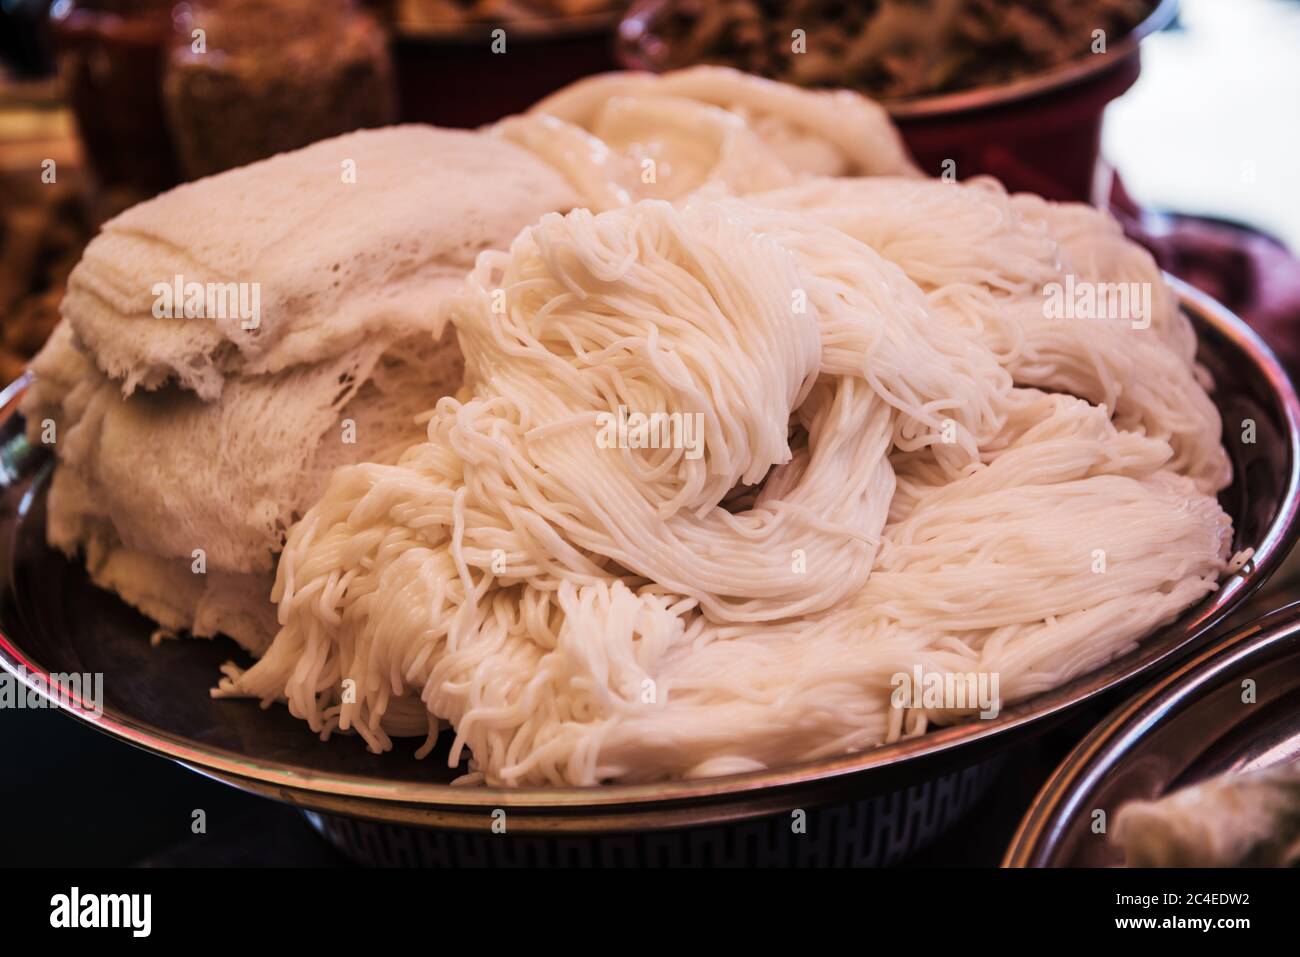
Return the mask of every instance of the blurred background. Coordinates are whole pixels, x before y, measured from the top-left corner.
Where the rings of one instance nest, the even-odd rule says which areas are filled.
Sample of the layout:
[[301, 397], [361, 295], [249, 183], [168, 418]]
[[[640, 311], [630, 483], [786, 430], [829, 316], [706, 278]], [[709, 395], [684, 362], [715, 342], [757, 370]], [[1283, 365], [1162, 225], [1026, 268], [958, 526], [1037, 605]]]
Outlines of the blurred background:
[[[618, 68], [663, 70], [716, 62], [800, 85], [853, 88], [884, 101], [927, 174], [995, 175], [1011, 188], [1108, 207], [1165, 268], [1206, 290], [1251, 323], [1294, 371], [1300, 364], [1300, 64], [1300, 3], [1295, 0], [740, 0], [220, 0], [0, 0], [0, 380], [15, 379], [55, 325], [66, 278], [98, 225], [132, 204], [181, 183], [355, 129], [408, 120], [471, 128], [517, 111], [582, 76]], [[0, 814], [29, 826], [9, 829], [0, 864], [344, 863], [299, 815], [108, 740], [52, 712], [5, 709], [0, 711]], [[985, 804], [914, 864], [994, 864], [1037, 787], [1097, 713], [1051, 733], [1007, 765]], [[1300, 594], [1295, 567], [1283, 572], [1241, 617]], [[192, 835], [190, 810], [208, 811], [209, 833]]]

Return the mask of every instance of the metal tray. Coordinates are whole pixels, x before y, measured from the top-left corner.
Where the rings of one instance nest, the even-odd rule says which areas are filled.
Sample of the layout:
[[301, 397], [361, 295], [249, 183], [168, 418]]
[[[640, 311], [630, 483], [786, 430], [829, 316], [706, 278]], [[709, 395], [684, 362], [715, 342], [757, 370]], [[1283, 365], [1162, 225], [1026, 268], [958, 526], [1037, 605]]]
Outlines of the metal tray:
[[[5, 471], [0, 498], [0, 665], [35, 685], [49, 672], [104, 672], [103, 715], [72, 711], [74, 716], [116, 737], [236, 786], [319, 813], [322, 826], [340, 816], [397, 825], [476, 832], [490, 842], [494, 811], [507, 810], [511, 836], [619, 835], [670, 830], [678, 858], [693, 859], [720, 847], [767, 847], [779, 857], [793, 810], [822, 808], [858, 844], [847, 853], [828, 840], [827, 854], [848, 853], [847, 862], [881, 862], [897, 858], [953, 820], [987, 787], [989, 760], [1083, 705], [1188, 653], [1277, 568], [1294, 537], [1300, 491], [1300, 406], [1288, 378], [1264, 344], [1239, 320], [1203, 295], [1171, 279], [1201, 336], [1201, 358], [1217, 379], [1215, 398], [1231, 433], [1248, 416], [1257, 422], [1257, 443], [1228, 442], [1237, 477], [1220, 499], [1234, 520], [1238, 547], [1255, 547], [1254, 562], [1177, 620], [1107, 666], [1004, 711], [997, 719], [947, 728], [861, 753], [751, 773], [691, 781], [587, 788], [521, 788], [451, 787], [445, 749], [417, 762], [413, 745], [399, 741], [393, 753], [373, 755], [354, 737], [321, 742], [282, 708], [262, 709], [253, 701], [213, 700], [207, 695], [222, 661], [241, 657], [232, 642], [183, 640], [150, 647], [151, 622], [89, 583], [81, 567], [47, 548], [44, 538], [44, 502], [52, 461], [42, 450], [26, 445], [14, 406], [22, 381], [0, 395], [0, 437]], [[767, 831], [761, 840], [729, 825], [742, 820]], [[439, 861], [456, 856], [444, 849], [430, 852]]]

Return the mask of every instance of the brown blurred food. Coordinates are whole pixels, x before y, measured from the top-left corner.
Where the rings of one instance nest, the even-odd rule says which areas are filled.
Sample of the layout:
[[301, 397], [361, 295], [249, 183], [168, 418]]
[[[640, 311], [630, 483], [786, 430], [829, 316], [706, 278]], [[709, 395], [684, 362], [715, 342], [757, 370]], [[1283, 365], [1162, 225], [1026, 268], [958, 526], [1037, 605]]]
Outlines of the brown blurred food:
[[85, 206], [85, 178], [81, 153], [69, 111], [64, 107], [57, 84], [51, 81], [10, 82], [0, 88], [0, 386], [20, 376], [29, 358], [41, 347], [59, 318], [59, 306], [68, 276], [93, 230]]
[[567, 17], [579, 17], [606, 12], [625, 6], [624, 0], [390, 0], [393, 19], [400, 26], [406, 28], [448, 28], [471, 23], [505, 23]]
[[75, 265], [90, 234], [78, 188], [67, 181], [46, 184], [21, 196], [7, 177], [0, 184], [0, 272], [0, 383], [8, 383], [20, 375], [31, 357], [39, 350], [59, 320], [59, 306], [69, 273]]
[[1097, 31], [1104, 31], [1106, 43], [1115, 43], [1155, 10], [1158, 0], [865, 0], [859, 3], [823, 0], [643, 0], [631, 9], [620, 33], [632, 61], [655, 70], [676, 69], [700, 63], [722, 64], [799, 85], [847, 87], [887, 100], [958, 91], [1023, 78], [1093, 53]]
[[262, 0], [196, 0], [175, 16], [177, 35], [166, 64], [163, 86], [167, 117], [185, 179], [203, 177], [361, 128], [379, 127], [396, 121], [397, 112], [388, 38], [375, 19], [350, 0], [283, 0], [271, 5]]

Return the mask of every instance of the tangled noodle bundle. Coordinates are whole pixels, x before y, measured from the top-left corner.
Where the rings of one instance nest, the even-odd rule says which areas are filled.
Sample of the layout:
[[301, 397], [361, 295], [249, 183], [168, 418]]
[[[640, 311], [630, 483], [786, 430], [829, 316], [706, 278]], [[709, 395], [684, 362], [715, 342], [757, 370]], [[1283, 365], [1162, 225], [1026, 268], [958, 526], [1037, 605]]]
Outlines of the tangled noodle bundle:
[[[682, 209], [654, 200], [599, 213], [550, 214], [518, 236], [509, 252], [484, 252], [449, 311], [466, 358], [466, 388], [428, 413], [428, 437], [394, 464], [341, 467], [321, 500], [293, 530], [277, 572], [280, 632], [264, 658], [246, 672], [229, 665], [219, 693], [282, 700], [316, 730], [353, 729], [378, 751], [396, 736], [454, 730], [453, 763], [469, 751], [475, 777], [493, 784], [589, 784], [729, 773], [861, 749], [971, 713], [891, 703], [891, 678], [901, 672], [994, 673], [1008, 702], [1044, 690], [1103, 663], [1213, 589], [1229, 563], [1231, 524], [1213, 497], [1230, 476], [1192, 334], [1149, 259], [1100, 214], [1005, 194], [996, 184], [884, 179], [819, 181], [744, 199], [697, 197]], [[1153, 291], [1150, 321], [1046, 318], [1043, 289], [1067, 276], [1145, 281]], [[655, 440], [608, 424], [638, 414], [663, 426]]]

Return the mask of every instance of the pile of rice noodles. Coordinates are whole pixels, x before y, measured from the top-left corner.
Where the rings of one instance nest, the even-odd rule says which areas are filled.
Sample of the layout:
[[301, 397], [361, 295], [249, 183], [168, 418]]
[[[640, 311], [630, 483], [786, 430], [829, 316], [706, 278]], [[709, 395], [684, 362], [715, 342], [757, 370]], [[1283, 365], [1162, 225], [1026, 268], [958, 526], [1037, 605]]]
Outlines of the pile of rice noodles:
[[565, 176], [586, 207], [598, 212], [646, 199], [678, 200], [705, 186], [724, 186], [736, 196], [792, 185], [809, 176], [920, 175], [883, 106], [847, 90], [806, 90], [717, 66], [698, 66], [661, 75], [643, 72], [611, 72], [583, 79], [540, 101], [525, 114], [505, 118], [490, 128], [491, 134], [524, 147]]
[[[353, 729], [376, 751], [391, 748], [390, 735], [455, 733], [451, 763], [470, 757], [471, 779], [497, 785], [629, 783], [737, 772], [852, 752], [972, 715], [894, 703], [892, 675], [996, 673], [1006, 703], [1043, 691], [1104, 663], [1214, 589], [1230, 560], [1231, 524], [1214, 497], [1231, 479], [1206, 373], [1194, 364], [1195, 337], [1151, 260], [1098, 211], [1008, 195], [995, 183], [886, 178], [817, 180], [741, 199], [700, 194], [679, 208], [653, 199], [599, 213], [551, 214], [519, 235], [508, 252], [484, 252], [449, 310], [467, 360], [467, 388], [428, 413], [428, 438], [394, 464], [341, 467], [321, 500], [293, 530], [277, 572], [280, 632], [265, 657], [246, 672], [229, 665], [219, 693], [282, 700], [317, 732]], [[1046, 318], [1044, 286], [1074, 278], [1150, 283], [1152, 308], [1146, 320]], [[618, 409], [701, 422], [703, 442], [690, 447], [611, 447], [599, 438]]]

